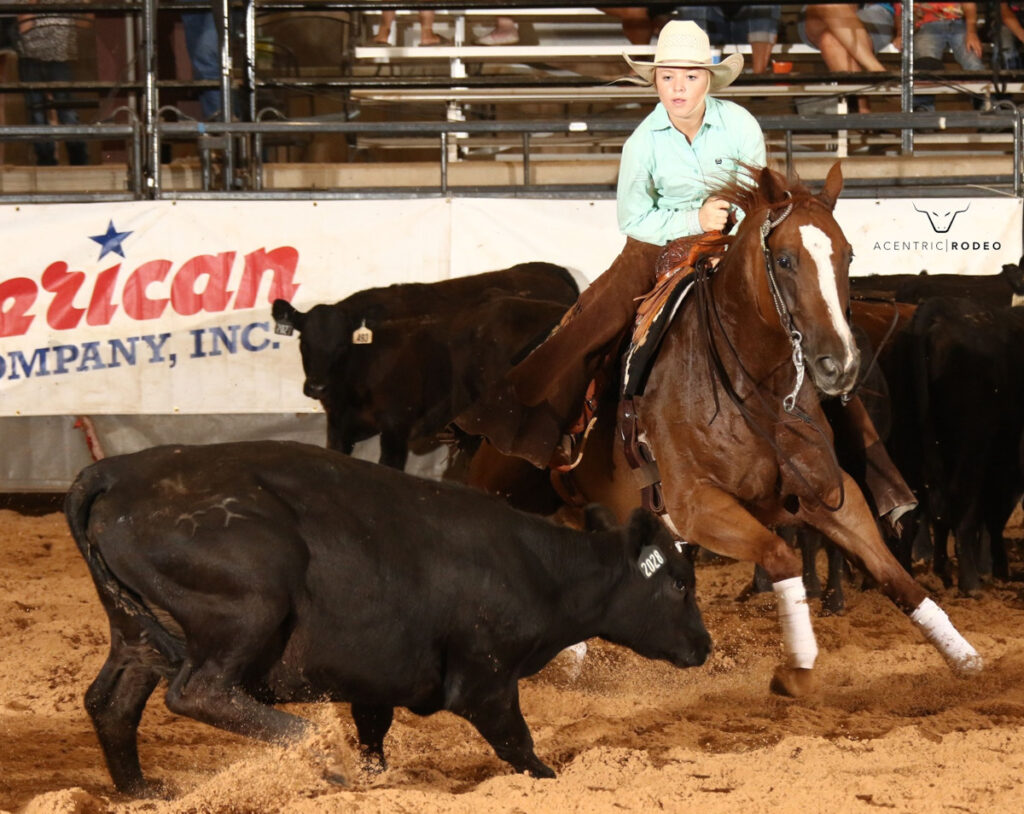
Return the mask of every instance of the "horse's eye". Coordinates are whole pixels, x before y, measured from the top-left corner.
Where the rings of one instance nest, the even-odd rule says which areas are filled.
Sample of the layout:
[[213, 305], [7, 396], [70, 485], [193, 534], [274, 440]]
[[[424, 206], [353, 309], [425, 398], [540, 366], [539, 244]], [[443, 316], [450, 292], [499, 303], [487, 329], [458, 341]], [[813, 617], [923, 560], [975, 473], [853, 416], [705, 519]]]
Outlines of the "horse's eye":
[[787, 270], [791, 270], [792, 266], [791, 258], [787, 255], [779, 255], [776, 259], [776, 265], [780, 268]]

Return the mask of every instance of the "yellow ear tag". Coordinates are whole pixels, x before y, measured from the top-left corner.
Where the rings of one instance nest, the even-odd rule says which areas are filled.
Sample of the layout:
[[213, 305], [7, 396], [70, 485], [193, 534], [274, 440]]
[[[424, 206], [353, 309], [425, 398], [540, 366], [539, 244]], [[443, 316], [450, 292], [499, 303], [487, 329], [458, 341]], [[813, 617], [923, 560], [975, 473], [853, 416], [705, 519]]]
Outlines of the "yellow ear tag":
[[352, 335], [352, 343], [358, 345], [372, 344], [373, 340], [373, 332], [365, 326], [365, 320], [363, 320], [361, 326], [354, 331]]

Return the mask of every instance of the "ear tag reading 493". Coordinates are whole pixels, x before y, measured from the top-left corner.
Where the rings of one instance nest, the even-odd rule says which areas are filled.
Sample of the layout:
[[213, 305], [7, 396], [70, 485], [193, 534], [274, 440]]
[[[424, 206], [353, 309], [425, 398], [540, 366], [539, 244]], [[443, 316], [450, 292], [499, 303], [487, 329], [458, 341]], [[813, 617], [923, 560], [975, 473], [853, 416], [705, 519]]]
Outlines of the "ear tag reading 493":
[[352, 343], [358, 345], [372, 344], [373, 340], [373, 332], [365, 326], [365, 320], [362, 320], [361, 326], [354, 331], [352, 335]]
[[666, 562], [662, 553], [658, 547], [653, 545], [648, 545], [642, 549], [639, 555], [638, 564], [641, 573], [646, 579], [650, 579]]

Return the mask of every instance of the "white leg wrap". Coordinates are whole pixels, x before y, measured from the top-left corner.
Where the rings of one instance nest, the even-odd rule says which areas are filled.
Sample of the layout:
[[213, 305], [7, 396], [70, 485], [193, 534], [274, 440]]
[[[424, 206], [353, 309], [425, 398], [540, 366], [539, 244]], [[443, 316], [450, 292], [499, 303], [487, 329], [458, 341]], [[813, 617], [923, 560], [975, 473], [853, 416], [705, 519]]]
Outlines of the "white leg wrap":
[[584, 659], [588, 651], [588, 646], [585, 640], [570, 646], [564, 649], [564, 652], [573, 660], [577, 662], [582, 662]]
[[775, 582], [773, 586], [778, 602], [778, 611], [783, 637], [783, 642], [790, 667], [812, 669], [818, 653], [818, 649], [812, 627], [806, 593], [801, 576]]
[[583, 641], [565, 648], [561, 653], [568, 658], [568, 664], [565, 670], [571, 678], [575, 679], [580, 676], [585, 658], [588, 651], [587, 641]]
[[915, 610], [910, 614], [910, 618], [921, 631], [927, 640], [935, 646], [953, 670], [959, 674], [968, 675], [980, 672], [983, 666], [983, 660], [980, 655], [955, 628], [949, 620], [947, 615], [931, 598], [925, 598]]

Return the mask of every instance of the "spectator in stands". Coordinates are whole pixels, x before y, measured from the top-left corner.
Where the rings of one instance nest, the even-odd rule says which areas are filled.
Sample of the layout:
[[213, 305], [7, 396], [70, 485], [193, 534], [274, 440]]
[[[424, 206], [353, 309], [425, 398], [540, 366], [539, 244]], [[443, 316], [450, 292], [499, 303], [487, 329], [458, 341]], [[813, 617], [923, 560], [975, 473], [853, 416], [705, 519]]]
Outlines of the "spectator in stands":
[[[948, 48], [962, 69], [972, 71], [985, 69], [981, 57], [982, 49], [977, 29], [977, 4], [929, 3], [914, 3], [914, 36], [913, 47], [917, 67], [922, 68], [929, 66], [941, 71], [945, 53]], [[935, 100], [933, 95], [914, 95], [914, 111], [933, 112], [935, 108]]]
[[656, 90], [659, 102], [624, 144], [618, 180], [617, 205], [619, 228], [626, 236], [625, 246], [609, 268], [584, 291], [566, 322], [508, 374], [495, 398], [485, 398], [455, 421], [469, 433], [485, 435], [502, 451], [523, 457], [539, 466], [547, 466], [558, 446], [561, 435], [578, 414], [584, 390], [604, 350], [634, 318], [635, 300], [653, 288], [655, 263], [667, 243], [677, 238], [723, 229], [731, 210], [726, 202], [709, 196], [714, 187], [733, 178], [742, 164], [758, 167], [766, 165], [765, 140], [756, 118], [738, 104], [710, 95], [732, 83], [743, 69], [743, 56], [734, 53], [718, 63], [713, 59], [708, 35], [694, 21], [669, 21], [660, 33], [653, 62], [626, 61]]
[[[17, 45], [19, 79], [24, 82], [45, 82], [66, 83], [73, 80], [72, 64], [78, 57], [78, 27], [89, 18], [73, 15], [35, 12], [17, 15], [18, 36]], [[50, 111], [55, 111], [57, 119], [61, 124], [77, 124], [79, 120], [69, 89], [48, 91], [32, 90], [25, 93], [29, 123], [40, 125], [48, 123]], [[53, 141], [38, 141], [33, 143], [37, 166], [53, 166], [58, 164], [56, 145]], [[89, 162], [86, 142], [75, 140], [66, 143], [69, 164], [84, 165]], [[43, 2], [59, 3], [63, 0], [43, 0]]]
[[[435, 12], [431, 10], [421, 10], [419, 14], [420, 30], [420, 46], [432, 46], [442, 44], [443, 38], [436, 34], [433, 29], [435, 18]], [[375, 36], [371, 41], [371, 45], [384, 45], [388, 44], [396, 14], [394, 10], [386, 10], [381, 12], [381, 23]]]
[[[193, 80], [219, 80], [221, 76], [221, 61], [219, 35], [209, 0], [183, 0], [187, 2], [204, 3], [205, 9], [201, 11], [181, 13], [186, 46], [192, 69]], [[203, 88], [198, 95], [203, 121], [211, 121], [220, 117], [222, 92], [216, 88]]]
[[781, 6], [771, 5], [727, 6], [716, 5], [712, 6], [678, 6], [672, 14], [673, 19], [693, 20], [706, 31], [712, 43], [719, 46], [733, 43], [748, 42], [751, 47], [751, 68], [754, 73], [765, 73], [769, 69], [773, 47], [777, 39], [781, 15]]
[[644, 7], [598, 7], [601, 12], [620, 19], [624, 35], [631, 44], [638, 45], [649, 45], [652, 36], [658, 27], [657, 21], [653, 13], [657, 9]]
[[518, 25], [512, 17], [502, 16], [497, 16], [496, 21], [495, 28], [488, 33], [480, 37], [476, 42], [480, 45], [490, 46], [507, 45], [513, 45], [519, 43], [519, 32]]
[[1012, 70], [1019, 70], [1024, 63], [1021, 58], [1021, 43], [1024, 43], [1024, 3], [1000, 3], [1000, 14], [1001, 24], [998, 28], [997, 40], [993, 43], [997, 48], [997, 66]]
[[[180, 1], [204, 5], [204, 11], [182, 12], [182, 18], [186, 47], [192, 69], [193, 79], [204, 80], [221, 80], [220, 29], [222, 25], [219, 18], [214, 13], [218, 6], [216, 0], [182, 0]], [[210, 121], [221, 119], [222, 93], [221, 88], [203, 88], [198, 94], [203, 120]], [[244, 31], [244, 12], [234, 7], [231, 11], [230, 32], [237, 43]], [[233, 97], [233, 111], [236, 118], [242, 114], [240, 100], [236, 92]]]
[[[10, 58], [16, 54], [17, 36], [17, 20], [15, 15], [1, 15], [0, 20], [0, 81], [8, 81], [7, 73], [10, 66], [16, 64], [16, 60]], [[6, 94], [0, 94], [0, 127], [6, 123]], [[0, 165], [4, 159], [4, 145], [0, 141]]]
[[861, 5], [857, 11], [857, 15], [870, 37], [873, 51], [877, 54], [891, 44], [899, 51], [901, 46], [901, 34], [896, 25], [895, 4], [872, 3]]
[[839, 72], [857, 72], [861, 71], [882, 72], [885, 68], [875, 55], [872, 39], [857, 13], [857, 6], [853, 4], [823, 4], [806, 6], [800, 26], [802, 39], [820, 51], [822, 58], [829, 70]]
[[[801, 38], [808, 44], [818, 49], [827, 68], [835, 72], [886, 71], [875, 55], [874, 42], [860, 16], [856, 4], [820, 4], [806, 6], [800, 25]], [[857, 96], [856, 104], [858, 113], [870, 113], [870, 104], [866, 96]]]
[[984, 70], [984, 65], [981, 59], [982, 49], [977, 29], [977, 5], [973, 3], [967, 4], [941, 3], [914, 3], [914, 59], [929, 59], [942, 61], [947, 49], [951, 51], [958, 64], [965, 70]]

